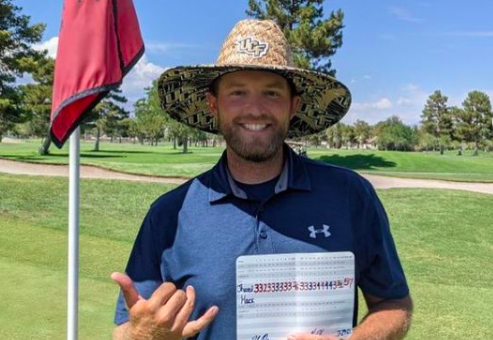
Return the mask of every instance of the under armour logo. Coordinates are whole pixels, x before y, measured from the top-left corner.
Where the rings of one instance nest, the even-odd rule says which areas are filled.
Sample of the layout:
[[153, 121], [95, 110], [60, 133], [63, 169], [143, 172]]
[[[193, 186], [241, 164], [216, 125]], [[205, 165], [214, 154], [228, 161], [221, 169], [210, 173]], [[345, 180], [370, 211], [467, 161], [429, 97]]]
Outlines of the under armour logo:
[[249, 37], [244, 39], [236, 41], [236, 46], [237, 44], [239, 53], [243, 53], [254, 56], [256, 58], [258, 58], [264, 56], [267, 52], [269, 48], [269, 45], [256, 39]]
[[310, 237], [315, 239], [317, 238], [317, 234], [322, 233], [324, 234], [325, 238], [326, 238], [332, 235], [331, 234], [329, 231], [330, 226], [323, 224], [323, 228], [321, 229], [315, 229], [315, 227], [313, 226], [308, 227], [308, 229], [310, 232]]

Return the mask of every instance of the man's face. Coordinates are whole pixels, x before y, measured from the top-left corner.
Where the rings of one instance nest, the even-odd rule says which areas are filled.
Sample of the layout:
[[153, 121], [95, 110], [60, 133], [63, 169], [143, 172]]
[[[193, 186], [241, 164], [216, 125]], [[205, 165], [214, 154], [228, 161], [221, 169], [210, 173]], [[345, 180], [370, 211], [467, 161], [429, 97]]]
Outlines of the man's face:
[[263, 162], [271, 159], [281, 150], [283, 142], [287, 135], [290, 120], [294, 114], [300, 102], [300, 96], [292, 96], [288, 82], [284, 77], [270, 72], [258, 71], [238, 71], [222, 76], [217, 87], [217, 92], [215, 96], [209, 92], [207, 96], [212, 113], [217, 117], [220, 130], [223, 134], [229, 147], [240, 157], [246, 160], [256, 162]]

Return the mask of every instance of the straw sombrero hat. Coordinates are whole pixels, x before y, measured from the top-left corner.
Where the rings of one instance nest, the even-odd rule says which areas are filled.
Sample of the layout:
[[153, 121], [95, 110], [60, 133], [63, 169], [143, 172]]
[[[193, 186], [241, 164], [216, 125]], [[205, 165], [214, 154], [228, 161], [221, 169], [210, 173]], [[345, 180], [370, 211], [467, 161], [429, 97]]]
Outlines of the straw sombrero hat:
[[351, 101], [351, 95], [347, 88], [341, 83], [327, 74], [295, 67], [292, 62], [291, 50], [285, 37], [278, 25], [272, 20], [242, 20], [236, 24], [224, 43], [222, 47], [216, 64], [178, 67], [169, 69], [162, 74], [158, 82], [158, 90], [162, 107], [173, 119], [204, 131], [212, 133], [218, 133], [218, 123], [209, 110], [206, 99], [206, 95], [213, 81], [226, 73], [244, 70], [252, 70], [271, 71], [283, 76], [293, 83], [302, 100], [300, 107], [291, 121], [288, 137], [298, 137], [312, 134], [322, 131], [338, 122], [348, 111]]

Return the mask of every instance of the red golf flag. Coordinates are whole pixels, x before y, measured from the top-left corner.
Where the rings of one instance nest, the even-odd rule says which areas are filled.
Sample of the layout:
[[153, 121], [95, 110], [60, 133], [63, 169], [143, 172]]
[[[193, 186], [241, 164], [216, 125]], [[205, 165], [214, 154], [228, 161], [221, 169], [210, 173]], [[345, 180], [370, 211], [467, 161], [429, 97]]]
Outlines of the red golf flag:
[[134, 6], [131, 0], [65, 0], [55, 67], [50, 133], [52, 140], [60, 149], [72, 132], [78, 125], [109, 91], [118, 87], [121, 83], [123, 78], [141, 57], [144, 51], [144, 47]]

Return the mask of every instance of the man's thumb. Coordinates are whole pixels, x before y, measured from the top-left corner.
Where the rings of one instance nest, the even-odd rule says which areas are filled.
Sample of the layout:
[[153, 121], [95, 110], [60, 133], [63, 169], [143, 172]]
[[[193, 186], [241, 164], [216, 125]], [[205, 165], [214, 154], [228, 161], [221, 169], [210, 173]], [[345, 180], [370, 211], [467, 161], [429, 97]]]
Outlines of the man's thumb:
[[125, 301], [128, 309], [132, 308], [137, 302], [140, 298], [139, 294], [135, 287], [131, 278], [125, 274], [119, 273], [120, 272], [115, 272], [111, 274], [111, 279], [117, 283], [120, 287]]

